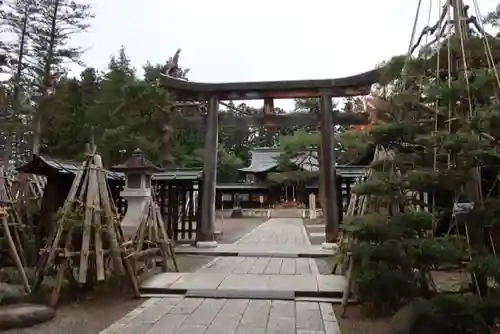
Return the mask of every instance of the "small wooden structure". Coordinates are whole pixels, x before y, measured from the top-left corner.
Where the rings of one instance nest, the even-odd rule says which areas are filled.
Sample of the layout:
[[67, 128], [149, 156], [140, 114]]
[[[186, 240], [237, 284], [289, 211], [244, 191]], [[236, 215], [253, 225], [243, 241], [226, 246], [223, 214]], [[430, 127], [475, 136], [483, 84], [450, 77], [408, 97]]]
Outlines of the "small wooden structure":
[[44, 190], [46, 183], [46, 178], [35, 174], [17, 173], [11, 177], [11, 192], [14, 203], [14, 207], [19, 219], [24, 225], [24, 230], [29, 237], [24, 237], [24, 249], [26, 262], [24, 262], [25, 266], [33, 266], [36, 264], [38, 253], [36, 238], [36, 232], [40, 222], [40, 214], [42, 206], [42, 201]]
[[[39, 221], [37, 223], [37, 232], [36, 249], [42, 249], [46, 244], [47, 239], [51, 236], [54, 223], [54, 216], [58, 210], [62, 207], [73, 184], [75, 177], [81, 170], [81, 162], [70, 161], [63, 159], [55, 159], [51, 157], [42, 155], [33, 155], [31, 161], [24, 165], [20, 166], [17, 170], [20, 174], [29, 175], [29, 177], [45, 178], [45, 186], [40, 203]], [[116, 203], [120, 204], [119, 197], [119, 193], [123, 185], [123, 180], [122, 176], [110, 171], [105, 172], [111, 192]], [[120, 213], [124, 206], [118, 205], [117, 208]], [[16, 187], [16, 182], [13, 186]]]
[[24, 202], [33, 201], [39, 209], [41, 206], [41, 201], [46, 183], [46, 179], [45, 177], [33, 174], [17, 173], [16, 177], [14, 178], [11, 186], [13, 198], [17, 200], [17, 202]]
[[167, 227], [168, 235], [177, 243], [193, 243], [197, 241], [200, 224], [200, 211], [201, 207], [198, 204], [202, 194], [202, 171], [190, 169], [175, 169], [156, 173], [152, 175], [152, 179], [161, 212]]
[[[24, 269], [26, 262], [24, 255], [23, 239], [27, 237], [24, 231], [22, 223], [15, 209], [12, 195], [8, 178], [7, 163], [0, 162], [0, 219], [1, 223], [0, 230], [0, 250], [8, 250], [9, 255], [20, 274], [22, 279], [24, 288], [27, 293], [31, 292], [26, 273]], [[6, 245], [2, 242], [6, 240]]]
[[44, 278], [53, 267], [57, 268], [57, 275], [50, 302], [53, 307], [57, 304], [61, 287], [65, 278], [69, 278], [73, 282], [79, 284], [92, 284], [104, 280], [112, 274], [122, 277], [127, 276], [135, 296], [139, 297], [139, 289], [137, 279], [132, 267], [130, 259], [126, 255], [123, 246], [124, 242], [117, 211], [113, 201], [101, 157], [97, 154], [95, 147], [87, 153], [87, 157], [74, 179], [64, 204], [58, 213], [58, 218], [45, 247], [41, 251], [33, 289], [38, 291]]
[[[196, 242], [200, 208], [198, 204], [201, 194], [202, 171], [195, 169], [174, 169], [172, 170], [156, 172], [152, 174], [152, 189], [161, 211], [163, 219], [167, 227], [167, 231], [171, 239], [177, 242], [186, 243]], [[39, 230], [47, 230], [53, 225], [53, 216], [62, 206], [74, 179], [80, 168], [81, 163], [36, 154], [29, 163], [18, 168], [19, 172], [47, 177], [47, 184], [43, 196]], [[106, 174], [113, 198], [120, 214], [126, 214], [127, 206], [126, 201], [121, 197], [120, 193], [125, 185], [123, 173], [115, 172], [107, 170]], [[50, 235], [49, 231], [45, 231], [43, 235]]]

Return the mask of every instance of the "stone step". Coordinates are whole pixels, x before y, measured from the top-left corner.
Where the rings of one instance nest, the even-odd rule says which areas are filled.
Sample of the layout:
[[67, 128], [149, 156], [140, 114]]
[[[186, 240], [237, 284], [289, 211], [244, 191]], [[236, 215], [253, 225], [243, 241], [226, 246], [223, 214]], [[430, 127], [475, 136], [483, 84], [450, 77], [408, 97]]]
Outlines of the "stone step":
[[208, 298], [236, 298], [259, 299], [275, 299], [292, 300], [302, 297], [321, 298], [319, 297], [341, 298], [346, 285], [345, 277], [340, 275], [283, 275], [208, 273], [161, 273], [144, 282], [141, 286], [141, 293], [148, 294], [177, 294], [191, 297]]
[[[294, 301], [299, 302], [308, 302], [337, 304], [341, 304], [342, 298], [340, 297], [295, 297]], [[170, 298], [178, 296], [181, 297], [186, 297], [186, 294], [179, 294], [157, 293], [158, 294], [150, 293], [144, 293], [139, 296], [142, 298]], [[358, 301], [354, 298], [350, 298], [348, 301], [349, 304], [357, 303]], [[226, 298], [229, 299], [231, 298]], [[256, 299], [258, 298], [253, 298]]]
[[175, 248], [176, 254], [191, 255], [231, 256], [250, 257], [269, 257], [292, 258], [300, 257], [311, 258], [322, 258], [334, 256], [335, 254], [332, 250], [324, 249], [319, 245], [312, 246], [278, 245], [260, 245], [224, 244], [219, 244], [219, 246], [215, 248], [198, 248], [190, 246], [179, 246]]

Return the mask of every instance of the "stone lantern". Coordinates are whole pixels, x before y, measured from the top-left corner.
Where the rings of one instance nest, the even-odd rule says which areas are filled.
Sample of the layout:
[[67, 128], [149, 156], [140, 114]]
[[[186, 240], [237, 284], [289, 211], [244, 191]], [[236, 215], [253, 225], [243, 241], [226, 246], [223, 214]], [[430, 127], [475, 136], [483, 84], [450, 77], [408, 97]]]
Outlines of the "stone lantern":
[[135, 149], [130, 157], [122, 164], [111, 167], [115, 171], [125, 173], [125, 186], [120, 195], [127, 201], [127, 211], [122, 221], [123, 230], [126, 235], [133, 235], [136, 231], [140, 224], [141, 219], [141, 215], [148, 200], [151, 196], [151, 177], [153, 173], [163, 171], [145, 157], [140, 149]]

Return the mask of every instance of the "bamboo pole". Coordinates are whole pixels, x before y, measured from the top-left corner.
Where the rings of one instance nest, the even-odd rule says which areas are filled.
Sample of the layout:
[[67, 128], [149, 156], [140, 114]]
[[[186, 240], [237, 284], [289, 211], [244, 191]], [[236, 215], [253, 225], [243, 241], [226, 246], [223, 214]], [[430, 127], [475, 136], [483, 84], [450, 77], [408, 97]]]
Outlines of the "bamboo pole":
[[4, 208], [0, 208], [0, 217], [2, 221], [2, 224], [4, 231], [9, 247], [9, 251], [14, 262], [16, 267], [20, 274], [22, 279], [24, 288], [27, 293], [31, 293], [31, 289], [28, 280], [27, 276], [22, 263], [15, 244], [10, 231], [7, 218], [8, 214]]
[[[82, 168], [77, 174], [61, 211], [61, 215], [57, 222], [56, 227], [46, 247], [37, 272], [36, 287], [39, 287], [48, 269], [56, 263], [56, 259], [60, 260], [55, 284], [50, 299], [50, 304], [55, 306], [58, 300], [61, 287], [64, 281], [64, 275], [68, 268], [70, 259], [71, 258], [78, 263], [76, 283], [84, 285], [88, 282], [102, 281], [106, 279], [106, 265], [105, 256], [110, 256], [113, 261], [113, 273], [120, 276], [127, 275], [135, 297], [140, 297], [139, 287], [136, 275], [129, 258], [125, 256], [123, 248], [123, 234], [119, 225], [116, 220], [116, 212], [105, 173], [100, 156], [93, 150], [87, 156]], [[69, 222], [68, 218], [72, 218], [72, 213], [79, 212], [80, 208], [84, 209], [80, 227], [80, 217], [77, 217], [78, 222]], [[72, 240], [75, 233], [81, 234], [81, 238], [76, 245]], [[104, 236], [108, 244], [104, 243]]]

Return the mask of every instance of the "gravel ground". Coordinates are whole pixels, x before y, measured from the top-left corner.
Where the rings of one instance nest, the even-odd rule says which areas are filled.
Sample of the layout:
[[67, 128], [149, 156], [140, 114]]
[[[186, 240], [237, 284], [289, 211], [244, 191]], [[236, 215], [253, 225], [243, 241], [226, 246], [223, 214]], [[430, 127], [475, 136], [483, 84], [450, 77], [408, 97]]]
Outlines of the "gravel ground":
[[384, 334], [388, 333], [388, 326], [389, 318], [370, 318], [365, 315], [360, 305], [352, 305], [347, 307], [345, 317], [340, 317], [340, 305], [334, 305], [334, 308], [340, 328], [342, 334]]
[[[109, 291], [101, 292], [88, 296], [86, 300], [75, 303], [69, 303], [58, 306], [56, 319], [37, 326], [15, 330], [1, 332], [7, 334], [27, 334], [31, 333], [42, 334], [96, 334], [110, 325], [138, 306], [144, 300], [140, 299], [131, 299], [116, 291]], [[231, 243], [237, 240], [268, 219], [256, 218], [244, 218], [242, 219], [224, 219], [223, 225], [220, 221], [216, 222], [222, 232], [219, 238], [219, 243]], [[191, 272], [211, 261], [215, 257], [205, 256], [176, 256], [180, 271], [187, 272]]]

